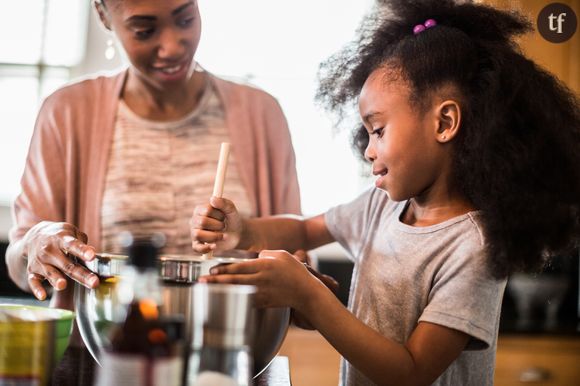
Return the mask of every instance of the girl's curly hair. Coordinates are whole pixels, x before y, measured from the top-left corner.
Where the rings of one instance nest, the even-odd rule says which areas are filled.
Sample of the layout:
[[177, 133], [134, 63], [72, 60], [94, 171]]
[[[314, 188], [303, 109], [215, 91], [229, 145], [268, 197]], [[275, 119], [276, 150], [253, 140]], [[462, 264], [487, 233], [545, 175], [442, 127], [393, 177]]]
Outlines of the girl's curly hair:
[[[453, 147], [454, 179], [460, 189], [482, 213], [482, 220], [491, 267], [495, 276], [502, 277], [515, 271], [541, 268], [550, 256], [565, 252], [576, 246], [580, 233], [580, 116], [578, 99], [567, 87], [522, 54], [512, 38], [532, 30], [531, 23], [519, 14], [498, 10], [482, 4], [456, 3], [450, 0], [382, 0], [374, 13], [366, 17], [360, 29], [358, 40], [322, 64], [317, 100], [341, 117], [356, 101], [366, 79], [378, 67], [387, 66], [398, 70], [411, 87], [411, 103], [420, 109], [426, 101], [422, 98], [444, 84], [453, 84], [461, 94], [463, 122]], [[368, 142], [368, 134], [359, 124], [354, 132], [353, 145], [362, 155]], [[414, 36], [412, 30], [415, 25], [424, 23], [428, 19], [435, 19], [438, 25]]]

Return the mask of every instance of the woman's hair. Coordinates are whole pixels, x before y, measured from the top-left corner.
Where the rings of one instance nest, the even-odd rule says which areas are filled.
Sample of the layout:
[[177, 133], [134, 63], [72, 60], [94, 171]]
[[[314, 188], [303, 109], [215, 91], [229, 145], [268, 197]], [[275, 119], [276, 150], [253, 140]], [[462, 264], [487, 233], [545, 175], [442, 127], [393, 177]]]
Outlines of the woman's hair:
[[[492, 270], [495, 276], [502, 277], [515, 271], [541, 268], [550, 256], [570, 251], [580, 237], [580, 116], [578, 98], [553, 76], [525, 57], [513, 40], [515, 36], [532, 30], [532, 25], [520, 15], [499, 10], [481, 4], [465, 3], [459, 4], [449, 0], [393, 0], [380, 2], [374, 13], [366, 17], [360, 29], [358, 40], [321, 65], [321, 79], [317, 99], [326, 107], [339, 113], [341, 117], [356, 101], [363, 85], [371, 72], [382, 67], [398, 70], [411, 89], [411, 102], [420, 114], [433, 91], [444, 85], [453, 84], [459, 93], [463, 116], [461, 128], [454, 140], [453, 153], [454, 181], [467, 198], [480, 210]], [[366, 130], [359, 124], [355, 130], [353, 145], [363, 155], [368, 141]], [[434, 18], [438, 25], [415, 35], [412, 27]]]

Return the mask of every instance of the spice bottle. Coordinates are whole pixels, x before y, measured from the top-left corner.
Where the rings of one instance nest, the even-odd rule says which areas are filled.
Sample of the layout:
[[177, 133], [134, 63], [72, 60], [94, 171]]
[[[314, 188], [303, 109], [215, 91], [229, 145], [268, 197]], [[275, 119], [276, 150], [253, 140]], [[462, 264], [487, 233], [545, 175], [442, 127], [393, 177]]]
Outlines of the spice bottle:
[[100, 358], [101, 368], [97, 371], [96, 386], [122, 385], [127, 386], [181, 386], [183, 381], [183, 318], [162, 316], [162, 306], [161, 286], [158, 273], [157, 264], [159, 249], [163, 244], [164, 238], [157, 234], [152, 237], [134, 239], [130, 237], [127, 242], [128, 261], [123, 270], [117, 289], [121, 307], [119, 323], [111, 329], [110, 342], [104, 349]]

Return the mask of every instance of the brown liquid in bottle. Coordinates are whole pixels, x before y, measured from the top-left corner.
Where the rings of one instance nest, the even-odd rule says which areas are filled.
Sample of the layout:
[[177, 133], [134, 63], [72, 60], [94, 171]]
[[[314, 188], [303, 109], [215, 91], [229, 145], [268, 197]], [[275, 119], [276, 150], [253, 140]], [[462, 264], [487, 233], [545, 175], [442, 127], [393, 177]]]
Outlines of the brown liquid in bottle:
[[120, 353], [127, 353], [142, 354], [150, 358], [161, 357], [170, 357], [178, 354], [178, 345], [176, 345], [179, 339], [180, 322], [177, 318], [173, 320], [166, 318], [161, 318], [158, 305], [154, 301], [147, 299], [141, 299], [130, 304], [126, 319], [122, 327], [114, 330], [111, 339], [111, 350]]
[[[123, 321], [110, 329], [110, 344], [102, 351], [101, 360], [102, 368], [98, 371], [97, 386], [121, 385], [126, 386], [180, 386], [183, 382], [183, 333], [184, 329], [183, 318], [179, 316], [162, 316], [161, 309], [160, 285], [155, 263], [157, 252], [154, 246], [141, 246], [140, 250], [148, 260], [143, 259], [126, 270], [126, 275], [104, 282], [104, 291], [110, 290], [116, 292], [130, 289], [134, 299], [126, 307], [126, 313]], [[127, 285], [123, 290], [115, 280], [124, 280]], [[120, 296], [116, 296], [117, 302]], [[149, 260], [154, 258], [153, 263]]]

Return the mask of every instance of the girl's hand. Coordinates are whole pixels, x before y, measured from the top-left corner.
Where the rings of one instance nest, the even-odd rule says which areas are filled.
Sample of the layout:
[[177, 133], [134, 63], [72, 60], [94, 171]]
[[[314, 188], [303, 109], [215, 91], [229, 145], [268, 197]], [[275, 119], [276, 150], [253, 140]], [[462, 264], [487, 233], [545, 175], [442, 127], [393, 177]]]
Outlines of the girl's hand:
[[75, 257], [85, 261], [92, 261], [95, 256], [95, 249], [87, 244], [87, 236], [73, 225], [62, 222], [53, 222], [43, 221], [31, 228], [26, 234], [24, 241], [24, 250], [27, 260], [28, 284], [34, 295], [40, 300], [45, 300], [46, 292], [41, 282], [47, 280], [57, 291], [64, 290], [67, 286], [66, 276], [89, 288], [94, 288], [98, 286], [99, 282], [98, 276], [80, 264], [75, 263]]
[[196, 206], [192, 217], [190, 221], [192, 244], [194, 251], [201, 253], [206, 253], [212, 250], [218, 249], [223, 250], [235, 249], [239, 243], [243, 227], [243, 222], [233, 202], [227, 199], [215, 197], [211, 197], [209, 204]]
[[255, 285], [257, 289], [254, 304], [258, 307], [289, 307], [299, 310], [304, 309], [309, 297], [310, 288], [318, 281], [314, 276], [310, 274], [306, 266], [286, 251], [279, 251], [263, 250], [255, 260], [213, 267], [210, 271], [211, 275], [200, 278], [200, 282], [215, 283], [227, 283]]

